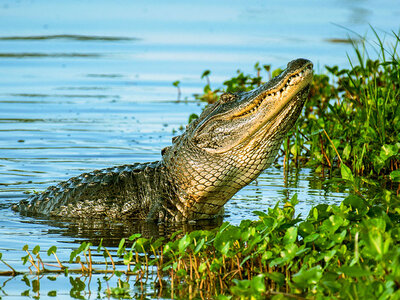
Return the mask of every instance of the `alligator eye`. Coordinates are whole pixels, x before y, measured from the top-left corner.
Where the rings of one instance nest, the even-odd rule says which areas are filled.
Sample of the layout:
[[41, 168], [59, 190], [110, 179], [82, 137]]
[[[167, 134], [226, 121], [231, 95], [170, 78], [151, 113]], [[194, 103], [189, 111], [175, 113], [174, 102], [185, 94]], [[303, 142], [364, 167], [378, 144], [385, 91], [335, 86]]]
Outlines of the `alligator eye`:
[[235, 99], [236, 97], [236, 95], [229, 93], [225, 93], [220, 96], [220, 102], [222, 103], [226, 103]]

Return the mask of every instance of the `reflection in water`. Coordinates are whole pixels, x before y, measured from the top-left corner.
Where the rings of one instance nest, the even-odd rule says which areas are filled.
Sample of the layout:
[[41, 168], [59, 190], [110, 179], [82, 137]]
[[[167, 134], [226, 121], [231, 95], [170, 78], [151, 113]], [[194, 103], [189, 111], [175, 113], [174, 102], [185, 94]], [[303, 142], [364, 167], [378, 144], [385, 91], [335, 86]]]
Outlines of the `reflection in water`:
[[355, 6], [356, 2], [355, 4], [354, 2], [349, 5], [353, 6], [351, 8], [351, 12], [349, 15], [348, 19], [348, 23], [352, 25], [359, 24], [366, 24], [370, 23], [370, 20], [372, 15], [372, 11], [368, 8], [359, 6]]
[[32, 52], [14, 53], [6, 53], [2, 52], [1, 54], [0, 52], [0, 58], [99, 58], [104, 54], [92, 53], [36, 53]]
[[[47, 234], [52, 235], [59, 235], [71, 238], [71, 242], [76, 243], [80, 243], [83, 241], [91, 242], [95, 246], [99, 245], [101, 240], [103, 245], [109, 247], [117, 247], [122, 237], [126, 238], [135, 233], [140, 233], [143, 237], [157, 239], [161, 237], [167, 238], [175, 232], [180, 231], [184, 234], [196, 230], [210, 230], [222, 224], [223, 218], [219, 217], [211, 220], [205, 220], [189, 223], [181, 223], [159, 224], [155, 222], [148, 222], [141, 220], [128, 220], [130, 221], [118, 220], [83, 219], [73, 220], [65, 220], [61, 221], [56, 219], [41, 219], [39, 223], [50, 227]], [[34, 218], [24, 221], [27, 225], [35, 222]]]
[[[150, 298], [169, 298], [167, 294], [163, 297], [154, 286], [151, 273], [148, 279], [148, 283], [143, 285], [134, 285], [137, 276], [122, 276], [98, 274], [89, 276], [87, 275], [78, 275], [51, 274], [42, 276], [26, 275], [20, 275], [12, 277], [0, 276], [0, 297], [9, 297], [19, 299], [21, 296], [40, 299], [49, 297], [59, 299], [100, 299], [113, 297], [119, 298], [144, 298], [146, 294]], [[122, 289], [118, 289], [122, 282], [127, 294], [121, 294]]]
[[332, 43], [336, 43], [351, 44], [360, 43], [361, 41], [356, 39], [350, 38], [328, 38], [330, 39], [325, 39], [326, 42]]
[[112, 41], [129, 41], [140, 40], [137, 38], [126, 37], [108, 36], [95, 36], [83, 35], [63, 34], [58, 35], [48, 35], [26, 36], [0, 36], [0, 40], [9, 41], [27, 41], [34, 40], [32, 41], [41, 40], [60, 40], [81, 41], [105, 41], [103, 42]]

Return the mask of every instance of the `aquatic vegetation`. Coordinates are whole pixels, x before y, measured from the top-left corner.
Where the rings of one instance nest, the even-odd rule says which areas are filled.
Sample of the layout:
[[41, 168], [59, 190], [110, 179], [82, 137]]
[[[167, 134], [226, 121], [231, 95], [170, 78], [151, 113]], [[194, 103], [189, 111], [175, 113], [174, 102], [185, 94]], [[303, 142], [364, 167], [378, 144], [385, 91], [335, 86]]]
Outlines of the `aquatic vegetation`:
[[[39, 275], [62, 273], [69, 277], [73, 291], [82, 291], [85, 286], [77, 274], [86, 277], [102, 274], [117, 277], [116, 287], [103, 289], [103, 294], [118, 297], [132, 297], [132, 286], [140, 293], [147, 294], [150, 285], [154, 295], [173, 298], [188, 297], [230, 299], [231, 297], [245, 299], [262, 299], [268, 296], [278, 299], [289, 297], [298, 299], [309, 298], [357, 298], [371, 297], [385, 299], [397, 299], [400, 295], [400, 212], [399, 207], [387, 209], [381, 205], [378, 198], [369, 203], [360, 196], [351, 194], [339, 205], [319, 205], [313, 208], [305, 219], [295, 215], [297, 195], [281, 207], [277, 204], [266, 212], [255, 212], [260, 218], [256, 221], [243, 220], [237, 227], [227, 223], [214, 230], [201, 230], [188, 233], [176, 232], [167, 241], [163, 238], [154, 241], [137, 234], [120, 241], [118, 249], [109, 250], [100, 244], [96, 248], [89, 243], [82, 243], [79, 248], [71, 252], [69, 261], [60, 261], [56, 255], [57, 248], [51, 247], [46, 254], [55, 257], [59, 264], [47, 264], [41, 256], [38, 245], [31, 250], [25, 245], [26, 256], [22, 257], [22, 262], [30, 264], [29, 273]], [[21, 274], [13, 270], [0, 273], [7, 276]], [[21, 272], [24, 277], [28, 276], [27, 272]]]
[[178, 79], [176, 82], [175, 80], [172, 84], [173, 86], [177, 88], [177, 94], [178, 92], [177, 96], [177, 100], [179, 101], [181, 96], [180, 81]]
[[[350, 192], [340, 205], [318, 205], [312, 208], [308, 216], [296, 215], [297, 195], [282, 205], [278, 203], [266, 212], [254, 212], [259, 217], [257, 221], [244, 220], [237, 226], [226, 223], [213, 230], [201, 230], [190, 232], [177, 232], [169, 237], [156, 240], [148, 239], [136, 234], [121, 240], [117, 248], [108, 249], [101, 244], [95, 245], [85, 242], [71, 252], [69, 258], [58, 257], [55, 245], [44, 251], [37, 246], [30, 250], [28, 244], [22, 249], [26, 253], [21, 259], [23, 264], [28, 266], [25, 271], [7, 261], [6, 253], [0, 254], [0, 276], [6, 277], [19, 276], [28, 288], [22, 295], [42, 296], [40, 281], [67, 278], [71, 286], [70, 297], [81, 298], [90, 293], [89, 285], [91, 278], [97, 276], [97, 296], [102, 297], [131, 298], [135, 297], [245, 299], [285, 298], [304, 299], [361, 299], [369, 297], [375, 299], [400, 299], [400, 99], [400, 68], [397, 47], [400, 37], [395, 34], [397, 42], [391, 49], [385, 48], [379, 37], [378, 59], [374, 60], [365, 55], [364, 48], [353, 47], [359, 62], [350, 69], [326, 67], [327, 74], [315, 74], [309, 100], [298, 123], [288, 135], [281, 153], [285, 167], [306, 165], [314, 167], [317, 172], [334, 172], [331, 181]], [[276, 76], [281, 70], [271, 71], [271, 66], [255, 64], [256, 75], [246, 75], [239, 71], [236, 76], [224, 82], [224, 87], [213, 91], [210, 87], [210, 71], [206, 70], [202, 76], [207, 82], [202, 95], [196, 95], [200, 100], [215, 102], [221, 93], [252, 89], [262, 83], [261, 72], [266, 72], [268, 77]], [[0, 288], [0, 292], [7, 293], [6, 281]], [[57, 291], [51, 289], [47, 296], [58, 296]], [[180, 92], [178, 81], [173, 84]], [[190, 121], [197, 117], [191, 114]]]
[[[326, 68], [335, 81], [335, 85], [329, 85], [328, 76], [320, 75], [315, 76], [311, 99], [301, 122], [300, 134], [311, 138], [302, 144], [308, 147], [308, 151], [301, 151], [300, 146], [296, 147], [295, 153], [307, 153], [311, 165], [324, 165], [330, 167], [334, 165], [346, 164], [358, 175], [370, 177], [390, 179], [387, 175], [400, 168], [400, 123], [400, 67], [396, 44], [391, 52], [387, 53], [381, 43], [380, 56], [377, 60], [365, 58], [360, 48], [354, 47], [359, 62], [350, 69], [340, 69], [336, 66]], [[302, 145], [301, 139], [296, 139], [297, 145]]]
[[[383, 43], [378, 34], [374, 31], [376, 39], [378, 40], [377, 59], [370, 59], [365, 49], [365, 41], [359, 46], [354, 43], [354, 50], [358, 60], [356, 65], [350, 59], [351, 69], [340, 69], [336, 66], [326, 68], [327, 74], [315, 74], [311, 89], [311, 96], [304, 109], [301, 117], [288, 135], [283, 147], [281, 155], [285, 157], [284, 162], [285, 166], [291, 162], [297, 166], [301, 164], [315, 167], [318, 170], [334, 168], [340, 170], [342, 164], [348, 166], [356, 175], [378, 179], [384, 179], [393, 183], [399, 182], [400, 156], [400, 62], [397, 49], [400, 38], [394, 33], [397, 42], [389, 50]], [[263, 82], [260, 72], [262, 68], [267, 71], [268, 77], [273, 77], [279, 74], [282, 70], [276, 70], [271, 73], [269, 65], [265, 65], [261, 68], [257, 62], [255, 66], [256, 75], [246, 75], [239, 71], [236, 76], [224, 82], [223, 87], [215, 90], [209, 89], [209, 83], [205, 86], [203, 95], [195, 95], [199, 99], [211, 102], [216, 101], [221, 93], [251, 90]]]

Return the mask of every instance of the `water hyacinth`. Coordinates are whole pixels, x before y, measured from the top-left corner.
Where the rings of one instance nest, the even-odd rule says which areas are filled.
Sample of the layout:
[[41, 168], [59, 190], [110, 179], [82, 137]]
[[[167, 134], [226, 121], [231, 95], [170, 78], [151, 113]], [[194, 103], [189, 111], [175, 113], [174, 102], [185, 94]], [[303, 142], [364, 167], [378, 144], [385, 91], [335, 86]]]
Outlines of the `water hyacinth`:
[[[145, 294], [147, 285], [152, 285], [154, 295], [173, 298], [177, 297], [208, 298], [218, 296], [221, 300], [232, 296], [241, 298], [262, 299], [266, 297], [293, 297], [297, 299], [316, 297], [381, 297], [395, 299], [400, 296], [399, 286], [400, 270], [400, 226], [398, 209], [388, 213], [379, 203], [365, 203], [352, 194], [339, 206], [331, 205], [319, 205], [313, 208], [305, 219], [295, 215], [296, 195], [281, 208], [278, 204], [266, 212], [256, 212], [259, 218], [255, 221], [244, 220], [238, 227], [225, 222], [221, 227], [210, 231], [201, 230], [188, 233], [178, 232], [167, 240], [163, 238], [153, 241], [136, 234], [126, 240], [122, 239], [113, 256], [102, 244], [95, 248], [89, 243], [82, 243], [78, 249], [72, 251], [69, 262], [60, 262], [58, 266], [44, 263], [38, 245], [31, 251], [25, 245], [26, 256], [22, 258], [24, 263], [31, 263], [30, 272], [40, 275], [60, 272], [71, 277], [72, 290], [82, 290], [84, 286], [73, 273], [89, 277], [97, 273], [108, 274], [119, 277], [117, 287], [105, 289], [103, 293], [114, 296], [131, 295], [132, 284]], [[57, 250], [53, 247], [47, 253], [54, 256]], [[96, 256], [92, 253], [103, 253]]]

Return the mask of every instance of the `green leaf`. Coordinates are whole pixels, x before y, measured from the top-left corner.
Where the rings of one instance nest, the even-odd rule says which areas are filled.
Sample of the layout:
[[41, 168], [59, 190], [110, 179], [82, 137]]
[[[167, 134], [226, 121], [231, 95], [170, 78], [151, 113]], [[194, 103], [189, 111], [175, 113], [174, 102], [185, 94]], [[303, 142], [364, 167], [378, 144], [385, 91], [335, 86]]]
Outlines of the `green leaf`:
[[141, 237], [141, 234], [139, 233], [137, 233], [132, 235], [129, 237], [130, 242], [131, 241], [132, 241], [136, 239]]
[[350, 144], [346, 144], [345, 148], [343, 150], [342, 157], [346, 160], [350, 157], [351, 151], [351, 146]]
[[354, 194], [350, 194], [350, 195], [346, 197], [343, 201], [344, 204], [348, 206], [350, 206], [354, 209], [357, 209], [359, 213], [366, 213], [368, 209], [368, 204], [364, 199], [359, 196]]
[[342, 266], [339, 270], [344, 274], [347, 276], [352, 277], [358, 277], [367, 276], [371, 275], [371, 272], [362, 268], [358, 266]]
[[283, 243], [284, 245], [293, 244], [297, 239], [297, 227], [292, 227], [288, 228], [283, 239]]
[[101, 237], [100, 242], [96, 250], [97, 250], [97, 251], [99, 254], [103, 246], [102, 244], [103, 242], [103, 237], [102, 239]]
[[170, 244], [171, 243], [167, 243], [164, 247], [163, 249], [163, 253], [164, 255], [170, 252], [173, 252], [173, 250]]
[[[241, 234], [240, 230], [238, 227], [228, 224], [226, 225], [224, 224], [225, 227], [217, 233], [214, 242], [214, 247], [219, 251], [225, 255], [228, 253], [229, 247], [234, 242], [240, 238]], [[227, 246], [225, 245], [230, 244]]]
[[400, 147], [400, 143], [397, 143], [393, 145], [386, 144], [381, 147], [380, 156], [384, 161], [385, 161], [391, 157], [397, 155]]
[[279, 68], [277, 69], [275, 69], [272, 73], [272, 78], [273, 78], [280, 75], [281, 74], [283, 70]]
[[182, 233], [184, 231], [180, 230], [175, 231], [172, 235], [171, 234], [170, 240], [174, 240], [176, 236]]
[[122, 238], [120, 241], [117, 252], [117, 255], [120, 255], [118, 256], [122, 255], [122, 254], [125, 250], [124, 243], [125, 245], [125, 238]]
[[132, 261], [133, 257], [133, 253], [130, 251], [126, 253], [125, 253], [123, 258], [124, 260], [124, 264], [127, 265]]
[[265, 273], [266, 276], [270, 279], [281, 285], [284, 284], [285, 280], [285, 275], [281, 273], [277, 272], [273, 272], [269, 273]]
[[299, 202], [298, 198], [298, 194], [296, 192], [292, 197], [289, 202], [291, 203], [293, 207], [297, 205]]
[[189, 237], [186, 233], [185, 236], [180, 239], [179, 241], [178, 248], [180, 253], [181, 253], [185, 252], [186, 248], [190, 245], [191, 241], [190, 235]]
[[219, 249], [222, 255], [227, 255], [229, 251], [230, 247], [230, 241], [227, 242], [227, 243], [223, 245], [223, 247]]
[[36, 255], [40, 252], [40, 246], [38, 245], [36, 245], [32, 251], [33, 254]]
[[199, 273], [202, 273], [206, 271], [207, 269], [207, 264], [204, 262], [200, 264], [198, 268]]
[[202, 79], [205, 77], [210, 75], [211, 71], [210, 70], [206, 70], [202, 73], [201, 78]]
[[352, 172], [349, 167], [347, 167], [343, 162], [341, 165], [341, 175], [344, 180], [354, 183], [354, 178]]
[[114, 271], [114, 273], [117, 277], [121, 277], [123, 273], [119, 271], [115, 270], [117, 271]]
[[337, 244], [338, 244], [342, 243], [345, 237], [347, 232], [345, 228], [341, 233], [334, 234], [332, 238], [333, 241]]
[[300, 234], [304, 237], [310, 234], [314, 233], [315, 230], [313, 224], [310, 222], [306, 221], [299, 223], [299, 230]]
[[190, 125], [191, 122], [197, 119], [198, 119], [199, 116], [197, 114], [193, 113], [189, 116], [188, 124], [189, 123]]
[[334, 250], [329, 250], [331, 251], [328, 251], [324, 253], [323, 252], [323, 257], [325, 262], [329, 262], [336, 253], [338, 251]]
[[197, 245], [194, 251], [195, 254], [197, 254], [202, 248], [205, 243], [205, 239], [203, 237]]
[[319, 238], [320, 236], [320, 234], [316, 233], [312, 234], [311, 234], [305, 237], [304, 239], [304, 243], [308, 243], [313, 242]]
[[253, 292], [254, 293], [255, 291], [255, 294], [261, 294], [266, 292], [266, 288], [264, 280], [265, 275], [264, 274], [260, 274], [252, 278], [250, 285]]
[[53, 254], [54, 253], [56, 253], [57, 249], [57, 247], [53, 245], [54, 246], [52, 246], [48, 249], [47, 254], [49, 256]]
[[292, 276], [292, 280], [295, 284], [296, 285], [302, 288], [306, 288], [312, 285], [316, 285], [321, 278], [323, 273], [323, 270], [321, 266], [318, 265], [309, 269], [303, 268], [297, 273]]
[[154, 249], [152, 250], [157, 250], [159, 248], [163, 245], [163, 241], [166, 239], [163, 237], [161, 237], [159, 238], [151, 244], [151, 247]]
[[141, 237], [137, 239], [135, 243], [137, 244], [132, 245], [132, 250], [133, 248], [133, 247], [139, 252], [146, 252], [147, 247], [149, 244], [149, 240], [146, 238]]
[[187, 271], [184, 269], [179, 269], [178, 271], [177, 269], [176, 275], [180, 277], [184, 277], [187, 276]]
[[392, 171], [389, 176], [390, 176], [390, 179], [395, 182], [400, 182], [400, 170], [394, 170], [396, 171]]
[[389, 234], [385, 232], [386, 228], [386, 223], [384, 219], [379, 218], [371, 219], [363, 221], [364, 228], [363, 237], [364, 241], [365, 240], [367, 247], [363, 250], [370, 253], [369, 254], [373, 256], [376, 260], [381, 260], [384, 254], [386, 254], [389, 246], [393, 241]]
[[31, 287], [31, 284], [27, 276], [25, 274], [21, 280], [22, 281], [27, 285], [25, 286]]

